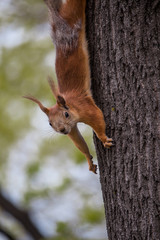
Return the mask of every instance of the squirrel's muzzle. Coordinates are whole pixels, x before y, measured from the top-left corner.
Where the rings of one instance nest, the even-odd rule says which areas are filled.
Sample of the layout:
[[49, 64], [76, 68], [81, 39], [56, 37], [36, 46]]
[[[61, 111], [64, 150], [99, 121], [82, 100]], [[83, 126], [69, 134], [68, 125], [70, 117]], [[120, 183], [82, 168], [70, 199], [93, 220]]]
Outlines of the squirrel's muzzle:
[[65, 128], [61, 128], [63, 129], [60, 129], [60, 132], [63, 134], [68, 134], [68, 130], [67, 132]]

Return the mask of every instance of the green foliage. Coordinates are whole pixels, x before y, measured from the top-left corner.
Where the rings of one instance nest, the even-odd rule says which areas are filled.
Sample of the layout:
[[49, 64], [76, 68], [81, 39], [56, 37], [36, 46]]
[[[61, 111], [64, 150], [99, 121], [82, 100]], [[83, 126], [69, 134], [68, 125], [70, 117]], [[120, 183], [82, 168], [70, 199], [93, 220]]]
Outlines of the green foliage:
[[64, 191], [70, 187], [71, 187], [72, 183], [71, 179], [69, 178], [64, 178], [62, 184], [55, 189], [58, 193], [64, 192]]
[[[67, 149], [71, 147], [71, 142], [69, 141], [67, 136], [61, 135], [57, 133], [56, 134], [52, 128], [51, 131], [52, 133], [53, 131], [53, 136], [47, 139], [44, 139], [40, 146], [40, 149], [37, 157], [38, 159], [42, 158], [41, 159], [47, 156], [56, 156], [59, 152], [63, 152], [67, 153]], [[60, 160], [63, 161], [63, 160], [64, 159]]]
[[81, 216], [82, 222], [84, 222], [92, 224], [98, 224], [102, 222], [104, 218], [104, 211], [101, 209], [95, 209], [91, 207], [84, 207], [84, 210], [83, 208], [81, 212]]
[[30, 164], [27, 166], [26, 172], [28, 176], [28, 177], [32, 177], [33, 176], [39, 171], [40, 167], [40, 162], [34, 162]]
[[49, 188], [43, 188], [45, 189], [37, 190], [30, 190], [30, 191], [28, 190], [24, 195], [24, 203], [27, 205], [29, 205], [30, 202], [35, 199], [43, 198], [47, 198], [49, 194], [50, 190]]
[[57, 222], [57, 226], [56, 231], [58, 235], [57, 235], [56, 239], [59, 240], [77, 240], [79, 239], [75, 237], [72, 229], [70, 228], [72, 227], [69, 227], [68, 223], [64, 222]]
[[9, 6], [6, 5], [5, 10], [6, 10], [6, 14], [2, 13], [0, 19], [0, 24], [4, 26], [13, 23], [18, 27], [21, 26], [25, 27], [27, 29], [33, 28], [34, 27], [45, 22], [47, 19], [47, 9], [44, 4], [43, 1], [39, 0], [34, 1], [28, 0], [23, 0], [19, 1], [11, 0]]
[[21, 136], [26, 132], [29, 125], [30, 116], [28, 115], [33, 113], [29, 109], [36, 107], [34, 104], [30, 104], [30, 108], [26, 108], [29, 106], [29, 102], [25, 99], [22, 99], [22, 96], [29, 93], [41, 99], [45, 96], [45, 92], [48, 93], [45, 98], [51, 102], [53, 102], [52, 95], [46, 80], [45, 80], [49, 72], [51, 72], [47, 66], [44, 66], [44, 62], [46, 57], [50, 52], [50, 45], [48, 41], [43, 41], [38, 44], [34, 42], [29, 42], [19, 45], [15, 48], [7, 49], [3, 48], [1, 54], [2, 56], [0, 76], [0, 109], [1, 113], [0, 124], [1, 135], [4, 137], [0, 139], [1, 153], [1, 160], [4, 161], [7, 157], [7, 155], [11, 145]]
[[72, 153], [72, 158], [74, 159], [75, 163], [80, 164], [84, 163], [86, 160], [85, 156], [80, 152], [81, 151], [75, 148]]
[[63, 222], [58, 222], [57, 225], [56, 232], [61, 235], [68, 236], [70, 235], [71, 237], [72, 233], [72, 232], [67, 223]]
[[[2, 70], [0, 73], [0, 79], [2, 79], [0, 82], [0, 87], [3, 92], [3, 95], [9, 97], [20, 97], [25, 94], [24, 90], [30, 91], [33, 95], [37, 95], [41, 96], [45, 92], [49, 90], [48, 84], [44, 81], [50, 71], [48, 67], [44, 65], [45, 60], [47, 56], [51, 50], [51, 46], [49, 40], [43, 40], [38, 42], [26, 42], [11, 49], [7, 49], [3, 48], [2, 51], [2, 64], [1, 62]], [[9, 91], [5, 92], [9, 89]], [[40, 71], [41, 68], [41, 73]], [[42, 91], [43, 88], [43, 93]]]
[[[46, 240], [81, 240], [79, 238], [74, 235], [76, 234], [74, 234], [72, 229], [67, 222], [57, 222], [56, 233], [57, 233], [56, 237], [52, 237], [52, 238]], [[45, 240], [47, 239], [43, 239]]]

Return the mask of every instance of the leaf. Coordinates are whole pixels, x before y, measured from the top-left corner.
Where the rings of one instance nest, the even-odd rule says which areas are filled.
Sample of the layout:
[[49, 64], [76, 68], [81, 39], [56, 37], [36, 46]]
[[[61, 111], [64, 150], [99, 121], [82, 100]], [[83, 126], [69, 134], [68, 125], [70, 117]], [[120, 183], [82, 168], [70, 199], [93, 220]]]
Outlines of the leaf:
[[69, 188], [72, 184], [72, 180], [69, 178], [64, 178], [63, 181], [63, 183], [55, 189], [57, 190], [56, 191], [60, 192], [59, 193], [64, 191]]
[[35, 163], [31, 163], [30, 166], [29, 164], [26, 170], [26, 172], [28, 176], [28, 177], [32, 177], [33, 176], [39, 171], [40, 167], [40, 163], [38, 162], [33, 162]]
[[81, 215], [80, 213], [83, 222], [89, 223], [92, 224], [97, 224], [101, 223], [104, 219], [104, 210], [102, 209], [95, 209], [91, 207], [86, 207], [81, 211]]

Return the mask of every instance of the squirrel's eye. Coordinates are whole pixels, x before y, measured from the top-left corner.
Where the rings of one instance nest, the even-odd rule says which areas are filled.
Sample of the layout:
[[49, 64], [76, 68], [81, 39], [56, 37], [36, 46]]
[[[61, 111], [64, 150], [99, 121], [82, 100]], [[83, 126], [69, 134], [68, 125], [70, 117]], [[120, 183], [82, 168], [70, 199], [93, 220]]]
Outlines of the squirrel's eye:
[[53, 123], [49, 122], [49, 125], [52, 126], [52, 124]]
[[68, 112], [65, 112], [65, 117], [68, 118], [69, 116]]

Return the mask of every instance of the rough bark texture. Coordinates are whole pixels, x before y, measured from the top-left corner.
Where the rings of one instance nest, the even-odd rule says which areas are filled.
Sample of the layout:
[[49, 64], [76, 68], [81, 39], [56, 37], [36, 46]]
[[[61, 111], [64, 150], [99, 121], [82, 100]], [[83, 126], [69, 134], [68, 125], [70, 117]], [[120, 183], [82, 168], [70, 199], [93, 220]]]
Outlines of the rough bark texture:
[[102, 110], [104, 114], [107, 126], [107, 135], [115, 140], [115, 146], [110, 150], [104, 148], [99, 140], [95, 138], [103, 197], [105, 209], [108, 234], [110, 240], [129, 240], [131, 239], [156, 240], [160, 239], [160, 1], [134, 0], [125, 1], [111, 0], [88, 0], [86, 12], [87, 16], [86, 24], [90, 58], [92, 81], [92, 88], [93, 96], [97, 104]]

